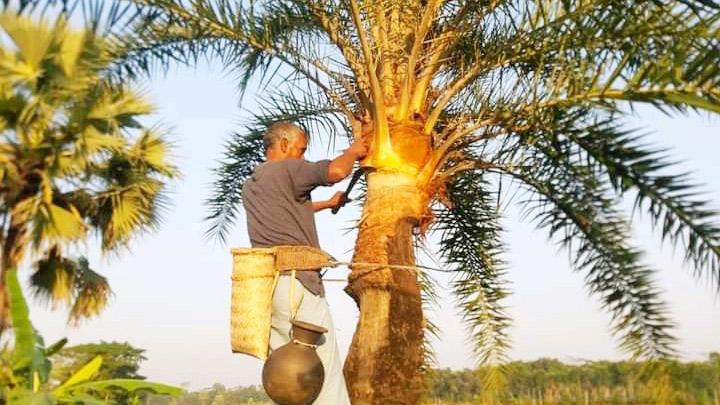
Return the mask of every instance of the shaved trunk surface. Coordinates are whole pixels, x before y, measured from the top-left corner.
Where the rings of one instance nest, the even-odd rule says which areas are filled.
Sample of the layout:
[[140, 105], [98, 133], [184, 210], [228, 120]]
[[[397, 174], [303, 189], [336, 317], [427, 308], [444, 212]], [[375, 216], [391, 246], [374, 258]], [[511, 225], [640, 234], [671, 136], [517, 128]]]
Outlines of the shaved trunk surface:
[[420, 371], [423, 359], [423, 317], [419, 284], [416, 271], [411, 269], [391, 269], [381, 265], [415, 265], [413, 237], [412, 232], [425, 208], [427, 198], [415, 184], [415, 176], [402, 173], [373, 172], [368, 175], [368, 192], [359, 229], [353, 261], [360, 263], [376, 263], [380, 266], [354, 265], [346, 291], [357, 301], [360, 313], [358, 324], [345, 365], [344, 372], [353, 405], [400, 404], [416, 404], [421, 394], [422, 382]]

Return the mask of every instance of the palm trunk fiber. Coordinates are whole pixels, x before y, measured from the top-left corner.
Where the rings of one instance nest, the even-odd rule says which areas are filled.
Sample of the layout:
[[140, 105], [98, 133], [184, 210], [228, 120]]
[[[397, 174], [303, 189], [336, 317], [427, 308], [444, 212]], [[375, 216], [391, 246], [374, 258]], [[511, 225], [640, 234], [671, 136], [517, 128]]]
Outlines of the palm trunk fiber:
[[358, 324], [344, 368], [344, 373], [353, 405], [417, 404], [422, 391], [422, 377], [420, 373], [423, 359], [423, 317], [419, 284], [416, 270], [392, 269], [381, 265], [415, 265], [413, 237], [412, 232], [424, 210], [427, 199], [415, 184], [414, 176], [397, 173], [372, 172], [368, 177], [368, 190], [354, 255], [353, 262], [362, 263], [377, 263], [379, 266], [353, 265], [346, 291], [357, 301], [360, 313]]

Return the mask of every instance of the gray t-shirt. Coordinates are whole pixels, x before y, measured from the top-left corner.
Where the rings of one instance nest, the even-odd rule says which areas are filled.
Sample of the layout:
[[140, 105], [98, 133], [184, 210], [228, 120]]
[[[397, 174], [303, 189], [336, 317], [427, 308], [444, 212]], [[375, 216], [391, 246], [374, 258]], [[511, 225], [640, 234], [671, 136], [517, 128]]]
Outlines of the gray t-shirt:
[[[270, 247], [280, 245], [304, 245], [319, 247], [319, 243], [310, 194], [312, 190], [318, 186], [328, 186], [332, 184], [328, 179], [329, 160], [314, 162], [298, 159], [286, 159], [259, 164], [246, 181], [242, 189], [243, 201], [247, 216], [247, 224], [251, 245], [255, 247]], [[296, 276], [302, 284], [314, 294], [324, 296], [324, 290], [318, 271], [299, 271]]]

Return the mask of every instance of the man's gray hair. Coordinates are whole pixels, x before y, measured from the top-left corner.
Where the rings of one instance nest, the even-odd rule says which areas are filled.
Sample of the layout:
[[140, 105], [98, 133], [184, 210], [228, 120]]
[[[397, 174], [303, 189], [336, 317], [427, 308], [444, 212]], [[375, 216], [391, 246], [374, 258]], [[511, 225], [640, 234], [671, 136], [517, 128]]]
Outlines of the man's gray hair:
[[286, 121], [282, 121], [273, 124], [269, 127], [263, 136], [263, 143], [266, 150], [284, 138], [290, 140], [294, 140], [296, 136], [306, 136], [305, 131], [296, 124]]

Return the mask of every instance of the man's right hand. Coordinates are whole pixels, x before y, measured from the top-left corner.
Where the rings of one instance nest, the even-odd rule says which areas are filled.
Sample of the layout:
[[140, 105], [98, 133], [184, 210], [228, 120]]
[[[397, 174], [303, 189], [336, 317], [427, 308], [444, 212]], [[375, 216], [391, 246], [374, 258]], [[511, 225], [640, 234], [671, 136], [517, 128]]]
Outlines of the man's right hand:
[[359, 125], [361, 132], [369, 127], [366, 121], [356, 120], [352, 122], [355, 141], [351, 143], [349, 147], [339, 156], [331, 161], [328, 171], [328, 180], [332, 183], [338, 182], [347, 177], [351, 172], [354, 166], [354, 162], [365, 158], [368, 153], [368, 148], [365, 142], [369, 138], [364, 134], [357, 134], [356, 130]]
[[360, 139], [354, 141], [347, 150], [346, 152], [353, 154], [356, 160], [360, 160], [364, 158], [368, 153], [368, 149], [365, 144], [364, 140]]

